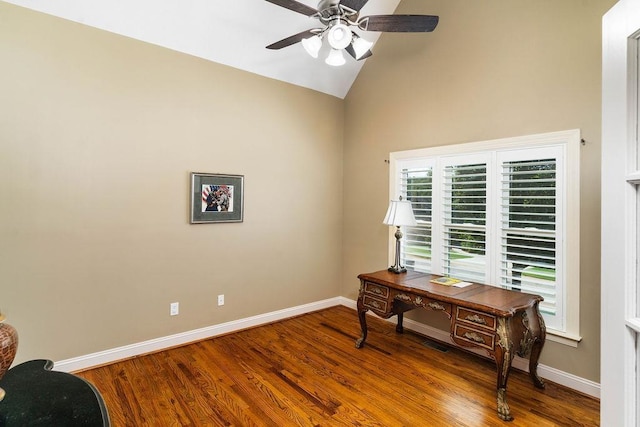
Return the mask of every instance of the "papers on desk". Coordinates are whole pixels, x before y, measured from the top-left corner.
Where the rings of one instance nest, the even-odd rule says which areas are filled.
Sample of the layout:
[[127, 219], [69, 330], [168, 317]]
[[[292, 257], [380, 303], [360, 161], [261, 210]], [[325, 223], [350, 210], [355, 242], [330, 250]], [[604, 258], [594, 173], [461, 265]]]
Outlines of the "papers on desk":
[[471, 282], [462, 281], [457, 283], [451, 286], [455, 287], [462, 288], [469, 286], [473, 284], [472, 282]]
[[466, 282], [459, 279], [448, 277], [440, 277], [431, 280], [431, 283], [438, 284], [446, 286], [451, 286], [461, 288], [463, 288], [473, 284], [470, 282]]

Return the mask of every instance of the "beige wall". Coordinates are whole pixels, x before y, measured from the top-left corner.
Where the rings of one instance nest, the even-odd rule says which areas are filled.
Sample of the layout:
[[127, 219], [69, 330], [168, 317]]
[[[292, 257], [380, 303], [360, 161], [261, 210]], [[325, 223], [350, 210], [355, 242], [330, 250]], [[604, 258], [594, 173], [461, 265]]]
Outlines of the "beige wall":
[[[33, 358], [65, 359], [340, 295], [341, 237], [342, 161], [343, 104], [342, 100], [0, 2], [0, 308], [19, 332], [20, 342], [16, 363]], [[245, 174], [245, 214], [243, 223], [192, 225], [188, 224], [189, 176], [190, 171]], [[180, 316], [169, 317], [169, 303], [180, 301]], [[216, 295], [225, 293], [226, 305], [218, 308]]]
[[[615, 0], [484, 0], [403, 0], [397, 12], [439, 14], [442, 22], [432, 34], [384, 34], [344, 103], [337, 99], [0, 2], [0, 306], [21, 334], [17, 361], [44, 357], [59, 360], [340, 295], [356, 299], [358, 273], [386, 267], [388, 228], [381, 224], [388, 200], [388, 152], [575, 128], [580, 128], [587, 143], [582, 149], [582, 342], [576, 350], [549, 341], [543, 352], [541, 363], [599, 382], [600, 18]], [[189, 171], [245, 174], [245, 220], [242, 224], [192, 225], [188, 223]], [[180, 301], [181, 315], [168, 317], [169, 302]], [[442, 326], [442, 320], [422, 312], [417, 319]], [[220, 292], [226, 295], [226, 305], [219, 309], [214, 301]]]
[[[385, 34], [375, 48], [374, 56], [367, 62], [346, 100], [344, 214], [345, 229], [343, 295], [356, 299], [358, 286], [356, 275], [361, 272], [376, 270], [387, 265], [388, 227], [381, 224], [388, 202], [388, 153], [395, 151], [579, 128], [586, 142], [581, 151], [581, 332], [583, 340], [576, 349], [547, 341], [540, 363], [599, 382], [600, 208], [601, 17], [615, 0], [487, 0], [479, 2], [464, 0], [403, 0], [396, 13], [419, 13], [440, 15], [441, 21], [435, 32], [425, 35]], [[427, 313], [418, 313], [417, 319], [443, 328], [443, 319]]]

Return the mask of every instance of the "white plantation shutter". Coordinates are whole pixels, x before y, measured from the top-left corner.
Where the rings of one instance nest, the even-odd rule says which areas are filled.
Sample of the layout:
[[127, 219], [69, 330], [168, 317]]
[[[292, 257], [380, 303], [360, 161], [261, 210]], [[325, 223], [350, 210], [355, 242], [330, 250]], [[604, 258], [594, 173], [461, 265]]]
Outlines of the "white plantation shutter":
[[496, 282], [509, 289], [541, 295], [544, 299], [539, 307], [549, 326], [558, 328], [562, 326], [562, 297], [564, 285], [561, 264], [563, 249], [559, 245], [562, 222], [557, 220], [563, 217], [561, 201], [564, 193], [563, 186], [562, 169], [559, 163], [562, 152], [559, 148], [535, 149], [498, 153], [499, 173], [499, 221], [498, 225], [500, 240], [498, 247], [500, 265]]
[[432, 189], [433, 183], [432, 166], [425, 162], [412, 162], [406, 164], [401, 168], [399, 177], [400, 185], [400, 193], [405, 200], [411, 201], [417, 225], [413, 227], [406, 227], [403, 231], [401, 264], [417, 271], [430, 272], [432, 268], [431, 246], [432, 242]]
[[444, 166], [442, 201], [443, 222], [442, 227], [442, 244], [440, 248], [443, 274], [453, 277], [483, 283], [487, 283], [486, 264], [487, 204], [487, 163], [476, 163], [474, 164], [451, 164]]

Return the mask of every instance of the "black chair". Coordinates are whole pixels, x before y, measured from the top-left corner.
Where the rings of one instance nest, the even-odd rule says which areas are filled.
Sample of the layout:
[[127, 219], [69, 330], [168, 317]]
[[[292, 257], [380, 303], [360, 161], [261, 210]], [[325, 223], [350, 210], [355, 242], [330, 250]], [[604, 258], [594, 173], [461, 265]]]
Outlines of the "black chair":
[[101, 395], [92, 384], [77, 376], [67, 373], [52, 371], [53, 362], [46, 360], [33, 360], [18, 365], [10, 369], [0, 381], [0, 387], [5, 390], [6, 395], [0, 403], [0, 427], [35, 427], [39, 426], [90, 427], [97, 427], [110, 426], [108, 412]]

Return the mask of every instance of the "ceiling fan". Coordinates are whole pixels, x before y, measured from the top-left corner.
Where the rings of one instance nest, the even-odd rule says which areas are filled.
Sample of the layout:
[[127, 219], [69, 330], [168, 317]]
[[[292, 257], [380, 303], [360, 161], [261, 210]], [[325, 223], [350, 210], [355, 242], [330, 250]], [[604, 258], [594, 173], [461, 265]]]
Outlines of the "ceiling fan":
[[370, 49], [373, 43], [366, 41], [350, 28], [355, 27], [364, 31], [391, 32], [431, 32], [437, 27], [439, 16], [423, 15], [375, 15], [360, 17], [360, 10], [367, 4], [368, 0], [320, 0], [316, 9], [294, 0], [265, 0], [271, 3], [319, 20], [323, 26], [298, 33], [267, 46], [267, 48], [277, 50], [301, 42], [306, 51], [316, 59], [322, 46], [322, 39], [326, 38], [331, 49], [329, 54], [325, 61], [330, 65], [343, 65], [345, 61], [342, 51], [344, 50], [357, 61], [370, 57], [372, 53]]

